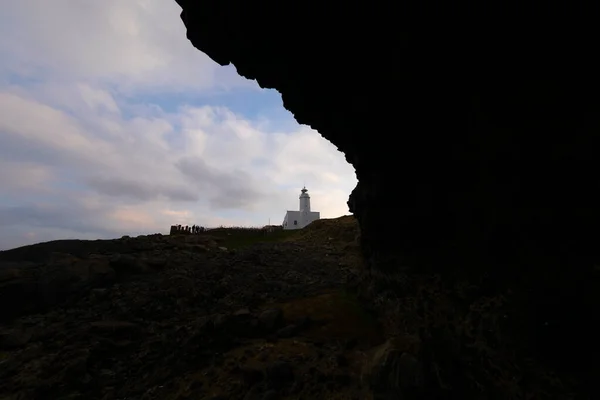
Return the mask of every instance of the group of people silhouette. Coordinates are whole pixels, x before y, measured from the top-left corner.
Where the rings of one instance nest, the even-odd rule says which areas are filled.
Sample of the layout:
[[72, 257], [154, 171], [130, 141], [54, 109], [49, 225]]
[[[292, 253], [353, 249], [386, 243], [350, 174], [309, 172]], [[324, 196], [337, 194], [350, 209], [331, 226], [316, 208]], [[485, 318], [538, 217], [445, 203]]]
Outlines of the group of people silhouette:
[[195, 225], [190, 226], [184, 225], [186, 226], [180, 225], [172, 225], [171, 228], [171, 234], [197, 234], [205, 231], [205, 228], [201, 226]]

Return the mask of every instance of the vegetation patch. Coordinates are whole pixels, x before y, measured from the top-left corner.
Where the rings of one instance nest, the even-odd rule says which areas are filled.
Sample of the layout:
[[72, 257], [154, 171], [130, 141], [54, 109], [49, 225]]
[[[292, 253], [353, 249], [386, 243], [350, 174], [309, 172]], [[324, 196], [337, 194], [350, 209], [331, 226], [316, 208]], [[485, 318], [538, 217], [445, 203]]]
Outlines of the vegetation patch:
[[291, 239], [298, 236], [298, 231], [290, 230], [278, 230], [268, 231], [262, 228], [242, 227], [220, 227], [205, 232], [204, 234], [211, 237], [221, 246], [227, 247], [229, 249], [235, 249], [249, 246], [261, 243], [273, 243]]
[[308, 317], [313, 323], [312, 327], [303, 332], [302, 336], [318, 341], [330, 341], [334, 339], [343, 342], [363, 342], [370, 347], [382, 341], [381, 330], [376, 319], [364, 306], [354, 294], [342, 289], [312, 297], [299, 299], [280, 305], [286, 319], [291, 320], [296, 320]]

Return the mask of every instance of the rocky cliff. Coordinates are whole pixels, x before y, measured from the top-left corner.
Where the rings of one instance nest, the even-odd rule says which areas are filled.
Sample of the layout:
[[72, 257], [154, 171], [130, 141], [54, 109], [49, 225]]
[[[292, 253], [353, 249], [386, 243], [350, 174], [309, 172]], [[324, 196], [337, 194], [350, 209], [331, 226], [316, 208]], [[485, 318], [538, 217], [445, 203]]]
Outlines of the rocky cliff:
[[[597, 74], [598, 62], [592, 59], [593, 24], [587, 24], [593, 10], [558, 8], [550, 4], [522, 3], [519, 9], [488, 3], [484, 5], [377, 2], [293, 2], [221, 0], [177, 0], [183, 9], [181, 16], [191, 43], [221, 65], [233, 64], [241, 75], [281, 92], [284, 105], [300, 123], [310, 125], [340, 149], [356, 170], [359, 182], [347, 203], [361, 225], [363, 253], [375, 278], [390, 283], [399, 274], [441, 274], [444, 282], [477, 282], [477, 296], [505, 296], [511, 322], [506, 332], [527, 353], [575, 373], [590, 369], [591, 360], [580, 366], [577, 355], [592, 350], [597, 323], [598, 254], [600, 211], [600, 191], [596, 190], [597, 164], [593, 157], [600, 127]], [[557, 343], [571, 343], [566, 350], [555, 349]]]

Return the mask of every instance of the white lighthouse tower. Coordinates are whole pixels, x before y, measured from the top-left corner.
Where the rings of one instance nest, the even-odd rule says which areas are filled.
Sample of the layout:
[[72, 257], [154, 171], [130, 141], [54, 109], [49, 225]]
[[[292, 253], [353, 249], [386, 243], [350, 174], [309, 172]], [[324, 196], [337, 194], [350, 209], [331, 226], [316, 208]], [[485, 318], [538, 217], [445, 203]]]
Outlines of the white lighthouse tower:
[[307, 192], [307, 190], [304, 186], [301, 191], [301, 195], [299, 197], [299, 210], [302, 212], [310, 212], [310, 197]]
[[287, 211], [283, 223], [284, 230], [299, 229], [303, 228], [312, 222], [320, 219], [320, 213], [311, 211], [310, 200], [307, 189], [304, 186], [299, 197], [299, 211]]

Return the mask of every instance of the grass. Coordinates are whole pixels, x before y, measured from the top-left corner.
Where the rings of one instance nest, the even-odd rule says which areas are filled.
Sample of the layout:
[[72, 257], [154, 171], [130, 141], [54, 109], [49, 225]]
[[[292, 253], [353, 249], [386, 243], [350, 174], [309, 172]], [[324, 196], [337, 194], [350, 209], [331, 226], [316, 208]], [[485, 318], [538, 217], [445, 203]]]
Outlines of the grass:
[[249, 246], [260, 243], [269, 243], [291, 241], [299, 241], [316, 244], [322, 244], [333, 245], [342, 248], [346, 245], [355, 243], [358, 232], [358, 225], [353, 216], [345, 216], [333, 219], [322, 219], [314, 222], [303, 229], [293, 230], [287, 230], [277, 229], [269, 232], [261, 227], [221, 227], [207, 229], [203, 234], [215, 239], [220, 245], [231, 249], [235, 249]]
[[317, 323], [314, 327], [303, 332], [302, 336], [323, 341], [340, 340], [356, 340], [376, 344], [381, 343], [381, 330], [377, 320], [364, 306], [355, 295], [342, 289], [324, 293], [315, 296], [296, 299], [282, 304], [276, 305], [282, 309], [287, 320], [294, 320], [307, 316]]
[[259, 228], [235, 227], [221, 227], [208, 230], [204, 233], [210, 236], [216, 240], [219, 244], [221, 246], [227, 247], [229, 249], [235, 249], [249, 246], [260, 243], [271, 243], [284, 241], [298, 235], [299, 231], [295, 230], [277, 230], [269, 232]]

